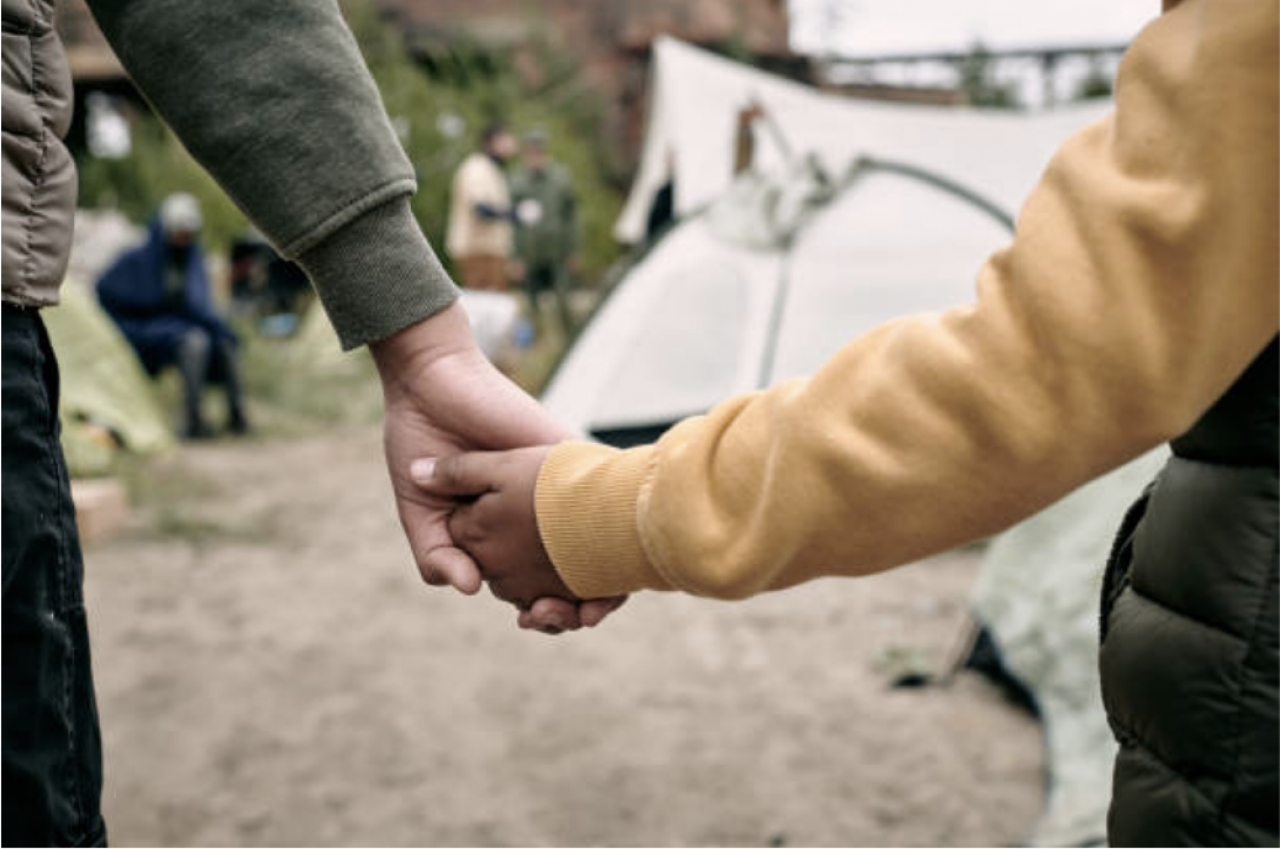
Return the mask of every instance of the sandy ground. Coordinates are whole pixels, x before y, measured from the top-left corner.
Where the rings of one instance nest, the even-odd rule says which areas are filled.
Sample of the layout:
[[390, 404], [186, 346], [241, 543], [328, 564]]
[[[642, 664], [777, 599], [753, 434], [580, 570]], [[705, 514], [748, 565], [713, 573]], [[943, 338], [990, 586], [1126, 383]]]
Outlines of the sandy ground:
[[87, 550], [87, 584], [107, 765], [106, 814], [116, 845], [583, 845], [1008, 845], [1023, 840], [1039, 811], [1042, 791], [1040, 729], [983, 681], [963, 674], [947, 687], [892, 689], [882, 661], [887, 655], [921, 653], [941, 661], [956, 643], [977, 561], [974, 552], [952, 554], [876, 579], [819, 582], [736, 606], [658, 594], [637, 598], [597, 631], [555, 638], [519, 632], [509, 611], [488, 597], [469, 599], [420, 584], [392, 512], [376, 428], [357, 428], [295, 442], [220, 443], [188, 449], [148, 467], [148, 487], [133, 532]]

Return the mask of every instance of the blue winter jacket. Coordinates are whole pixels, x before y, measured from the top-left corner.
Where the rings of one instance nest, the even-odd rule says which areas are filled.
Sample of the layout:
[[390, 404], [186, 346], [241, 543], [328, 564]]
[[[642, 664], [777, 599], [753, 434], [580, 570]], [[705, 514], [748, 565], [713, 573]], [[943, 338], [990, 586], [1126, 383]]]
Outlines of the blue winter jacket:
[[214, 341], [235, 339], [234, 333], [222, 318], [214, 312], [203, 252], [197, 243], [192, 244], [187, 256], [183, 294], [180, 301], [171, 300], [165, 290], [166, 241], [158, 220], [151, 220], [146, 243], [121, 256], [97, 282], [97, 292], [100, 303], [128, 339], [147, 371], [153, 375], [175, 361], [180, 343], [184, 335], [193, 328], [203, 328]]

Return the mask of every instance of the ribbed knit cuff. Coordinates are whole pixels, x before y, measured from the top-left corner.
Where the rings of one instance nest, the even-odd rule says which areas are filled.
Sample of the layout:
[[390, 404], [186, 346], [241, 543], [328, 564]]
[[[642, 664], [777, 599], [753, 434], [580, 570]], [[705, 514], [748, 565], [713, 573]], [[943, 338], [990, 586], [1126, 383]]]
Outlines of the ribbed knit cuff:
[[412, 215], [408, 197], [400, 197], [363, 214], [299, 256], [297, 260], [312, 281], [345, 351], [387, 337], [432, 315], [454, 302], [459, 295]]
[[556, 446], [545, 459], [537, 480], [535, 502], [540, 535], [554, 565], [566, 585], [581, 598], [599, 598], [615, 596], [643, 589], [671, 589], [671, 585], [656, 571], [644, 552], [637, 526], [637, 502], [654, 454], [651, 446], [624, 451], [592, 443], [572, 442]]

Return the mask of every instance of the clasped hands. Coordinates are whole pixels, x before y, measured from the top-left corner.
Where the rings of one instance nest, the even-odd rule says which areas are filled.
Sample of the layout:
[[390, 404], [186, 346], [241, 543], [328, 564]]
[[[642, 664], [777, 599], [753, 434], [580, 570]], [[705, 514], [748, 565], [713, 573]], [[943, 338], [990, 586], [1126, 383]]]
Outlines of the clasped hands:
[[[576, 626], [572, 619], [558, 615], [560, 606], [552, 603], [554, 599], [578, 600], [556, 571], [541, 540], [534, 510], [535, 487], [539, 470], [550, 446], [542, 446], [499, 452], [470, 453], [435, 459], [419, 459], [409, 466], [413, 481], [429, 496], [454, 503], [446, 524], [453, 543], [470, 557], [494, 596], [520, 609], [520, 626], [555, 632]], [[584, 602], [579, 609], [580, 624], [592, 627], [624, 600]]]
[[495, 370], [474, 344], [465, 314], [457, 303], [370, 347], [382, 381], [385, 408], [384, 447], [399, 517], [420, 573], [428, 585], [451, 586], [466, 594], [475, 594], [487, 580], [494, 595], [519, 608], [518, 625], [551, 633], [597, 625], [626, 598], [579, 600], [560, 579], [542, 545], [533, 510], [533, 492], [538, 470], [551, 445], [573, 436], [530, 397]]

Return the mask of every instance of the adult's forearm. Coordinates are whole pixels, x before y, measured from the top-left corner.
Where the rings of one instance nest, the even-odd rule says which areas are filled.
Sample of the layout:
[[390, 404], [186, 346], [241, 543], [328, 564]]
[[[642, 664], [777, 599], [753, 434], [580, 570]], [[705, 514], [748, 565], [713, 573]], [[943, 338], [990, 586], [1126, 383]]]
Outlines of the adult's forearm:
[[135, 83], [186, 146], [285, 257], [298, 260], [312, 278], [346, 348], [384, 337], [435, 312], [456, 297], [455, 290], [410, 214], [406, 199], [416, 188], [412, 167], [401, 149], [353, 37], [333, 0], [301, 0], [190, 2], [183, 0], [90, 0], [100, 26]]

